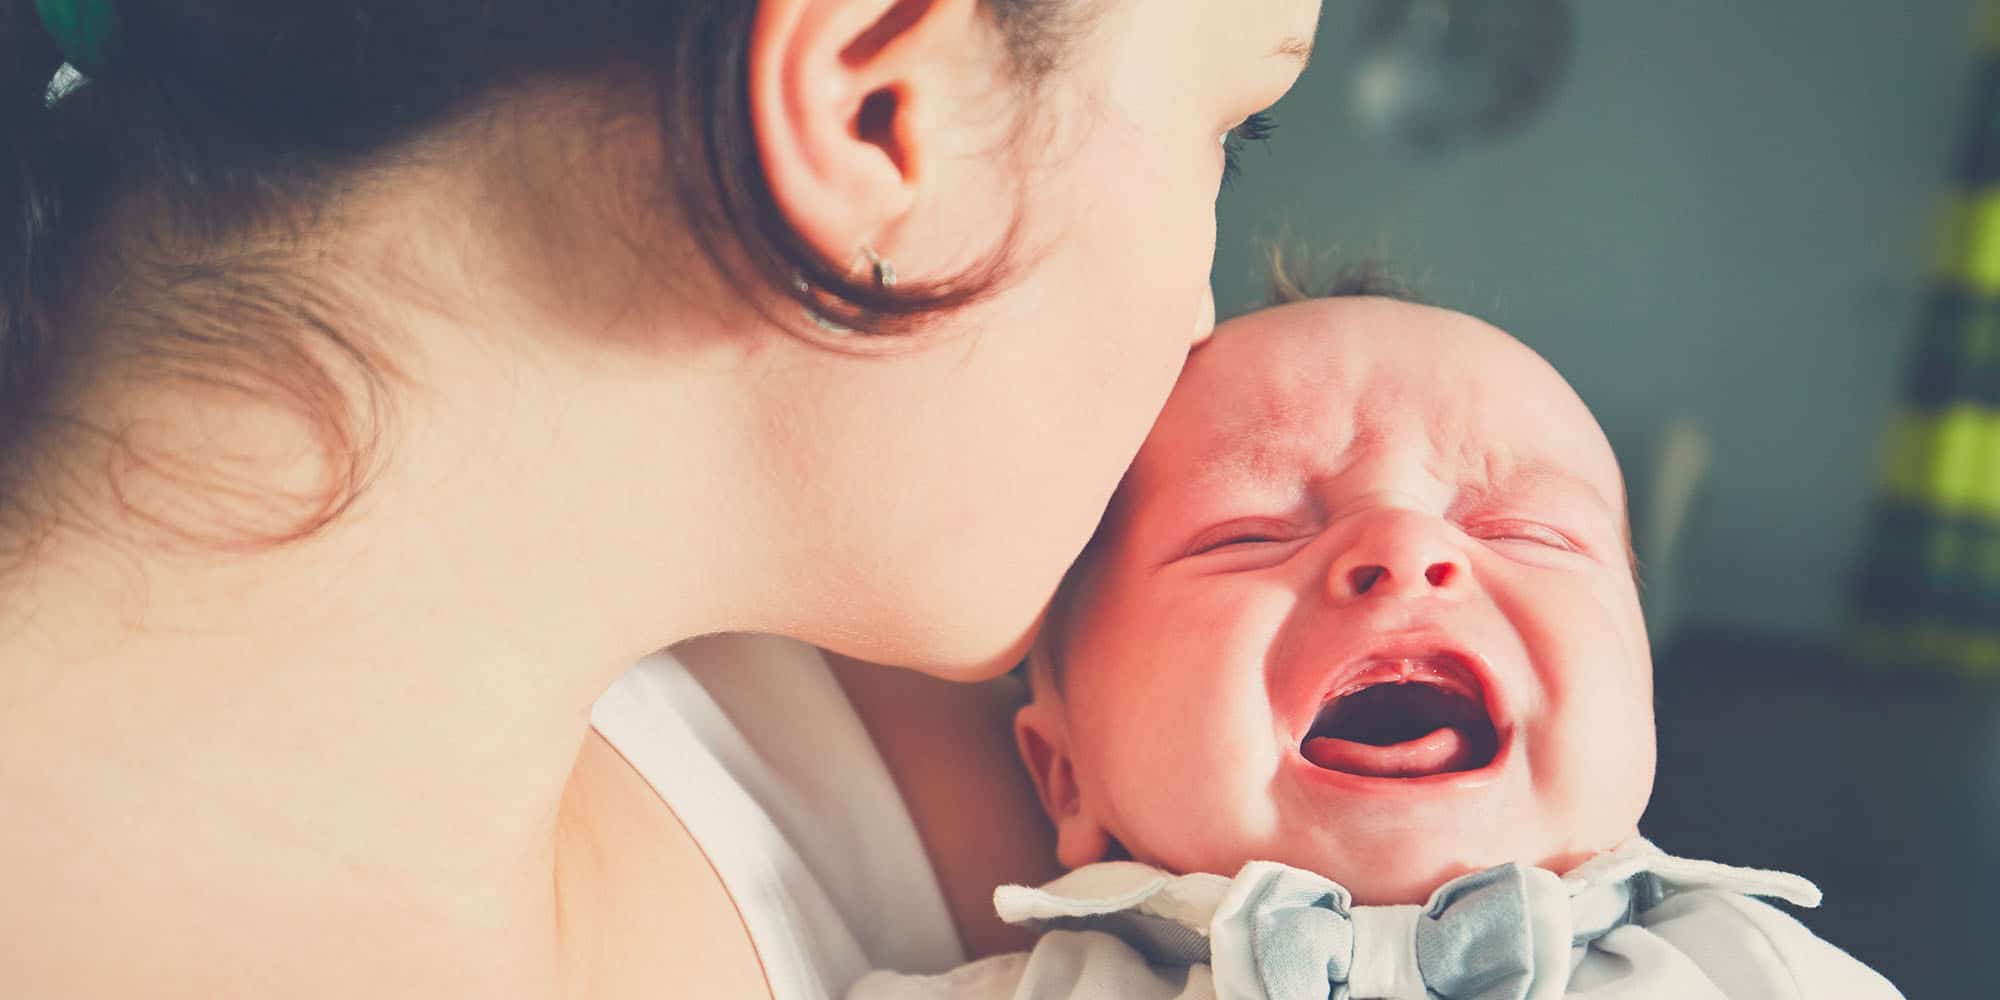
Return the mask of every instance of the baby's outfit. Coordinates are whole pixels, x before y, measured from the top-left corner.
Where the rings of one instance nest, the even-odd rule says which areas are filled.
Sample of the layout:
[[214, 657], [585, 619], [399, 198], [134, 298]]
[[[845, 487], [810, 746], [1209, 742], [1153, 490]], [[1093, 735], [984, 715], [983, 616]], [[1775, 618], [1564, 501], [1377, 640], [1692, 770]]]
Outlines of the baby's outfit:
[[929, 977], [876, 971], [856, 984], [848, 1000], [1552, 1000], [1872, 1000], [1901, 997], [1889, 981], [1756, 896], [1816, 907], [1821, 893], [1799, 876], [1674, 857], [1637, 838], [1562, 875], [1512, 863], [1460, 877], [1439, 888], [1425, 906], [1356, 906], [1345, 888], [1321, 876], [1272, 862], [1252, 862], [1232, 878], [1204, 873], [1178, 876], [1133, 861], [1086, 865], [1043, 887], [1005, 886], [996, 891], [995, 904], [1004, 920], [1045, 930], [1032, 952], [997, 956]]

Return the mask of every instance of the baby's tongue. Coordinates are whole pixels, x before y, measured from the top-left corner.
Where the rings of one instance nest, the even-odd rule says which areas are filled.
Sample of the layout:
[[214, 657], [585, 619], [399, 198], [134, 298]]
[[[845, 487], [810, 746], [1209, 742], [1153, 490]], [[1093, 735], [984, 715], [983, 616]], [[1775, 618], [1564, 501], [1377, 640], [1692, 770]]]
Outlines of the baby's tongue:
[[1330, 737], [1316, 737], [1305, 742], [1303, 753], [1310, 762], [1322, 768], [1364, 776], [1388, 778], [1417, 777], [1467, 769], [1474, 763], [1475, 749], [1472, 742], [1461, 729], [1442, 727], [1422, 736], [1399, 744], [1381, 746]]

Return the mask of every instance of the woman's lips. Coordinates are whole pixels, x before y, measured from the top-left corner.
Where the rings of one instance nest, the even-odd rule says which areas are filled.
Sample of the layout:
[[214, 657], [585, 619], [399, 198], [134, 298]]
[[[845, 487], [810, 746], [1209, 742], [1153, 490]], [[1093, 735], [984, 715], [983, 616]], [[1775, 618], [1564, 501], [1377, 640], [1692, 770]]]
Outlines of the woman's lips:
[[1382, 746], [1330, 737], [1317, 737], [1307, 740], [1302, 749], [1307, 760], [1319, 767], [1367, 777], [1392, 778], [1418, 777], [1471, 769], [1479, 764], [1479, 751], [1473, 740], [1458, 728], [1442, 727], [1421, 737], [1394, 745]]

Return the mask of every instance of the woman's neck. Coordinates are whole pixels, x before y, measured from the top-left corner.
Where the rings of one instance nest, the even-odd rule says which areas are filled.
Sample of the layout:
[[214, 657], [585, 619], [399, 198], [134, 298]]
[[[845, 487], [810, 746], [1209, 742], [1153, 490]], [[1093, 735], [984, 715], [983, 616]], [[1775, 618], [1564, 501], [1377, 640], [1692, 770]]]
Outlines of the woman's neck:
[[[665, 365], [630, 380], [559, 357], [494, 350], [494, 342], [533, 344], [531, 333], [431, 335], [419, 391], [400, 401], [382, 471], [348, 512], [307, 540], [242, 556], [166, 542], [131, 524], [125, 506], [173, 499], [142, 491], [61, 519], [0, 587], [0, 797], [23, 822], [0, 829], [0, 859], [31, 863], [49, 896], [102, 891], [135, 920], [260, 915], [291, 940], [300, 924], [373, 927], [385, 947], [455, 926], [501, 944], [553, 917], [559, 816], [596, 697], [640, 655], [696, 633], [769, 626], [743, 598], [764, 569], [752, 519], [766, 514], [734, 484], [757, 481], [733, 446], [744, 415], [726, 377]], [[180, 426], [229, 427], [264, 445], [293, 432], [235, 413], [183, 420]]]

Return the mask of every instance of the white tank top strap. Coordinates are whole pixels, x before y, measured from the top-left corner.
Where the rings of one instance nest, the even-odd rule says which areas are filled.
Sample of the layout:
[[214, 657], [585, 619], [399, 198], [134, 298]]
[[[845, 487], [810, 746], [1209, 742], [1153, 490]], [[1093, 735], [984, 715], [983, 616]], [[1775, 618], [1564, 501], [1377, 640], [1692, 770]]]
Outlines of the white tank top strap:
[[943, 972], [965, 958], [913, 821], [878, 753], [817, 648], [788, 640], [759, 636], [719, 636], [689, 642], [642, 660], [594, 705], [592, 723], [674, 810], [715, 868], [743, 916], [777, 1000], [819, 1000], [838, 996], [873, 967], [920, 973]]

